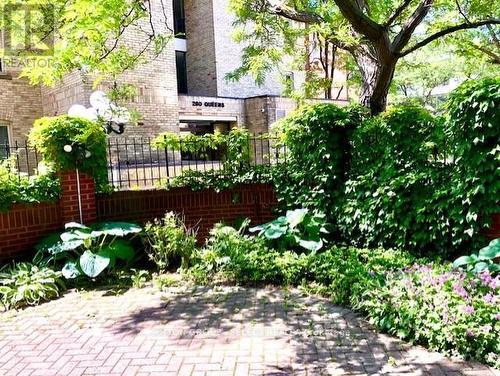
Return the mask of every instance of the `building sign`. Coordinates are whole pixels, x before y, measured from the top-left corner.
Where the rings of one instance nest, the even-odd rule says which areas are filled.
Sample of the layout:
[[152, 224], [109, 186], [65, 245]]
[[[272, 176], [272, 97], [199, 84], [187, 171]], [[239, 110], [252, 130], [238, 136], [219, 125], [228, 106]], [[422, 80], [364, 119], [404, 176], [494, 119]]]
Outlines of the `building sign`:
[[223, 102], [206, 102], [196, 101], [192, 101], [192, 106], [195, 107], [209, 107], [224, 108], [225, 106]]

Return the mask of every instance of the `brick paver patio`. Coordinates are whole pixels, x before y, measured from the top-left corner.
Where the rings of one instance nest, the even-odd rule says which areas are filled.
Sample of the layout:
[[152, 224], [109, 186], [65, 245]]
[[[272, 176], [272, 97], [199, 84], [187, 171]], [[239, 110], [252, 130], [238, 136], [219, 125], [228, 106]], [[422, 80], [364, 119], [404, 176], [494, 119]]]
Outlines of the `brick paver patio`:
[[206, 288], [171, 288], [162, 293], [151, 287], [143, 289], [133, 289], [121, 295], [114, 295], [107, 292], [71, 292], [58, 300], [18, 312], [0, 313], [0, 375], [281, 375], [321, 375], [325, 374], [346, 375], [373, 374], [458, 375], [499, 375], [497, 371], [473, 362], [453, 361], [442, 356], [374, 332], [364, 320], [350, 310], [330, 304], [327, 300], [303, 295], [297, 290], [237, 288], [233, 287]]

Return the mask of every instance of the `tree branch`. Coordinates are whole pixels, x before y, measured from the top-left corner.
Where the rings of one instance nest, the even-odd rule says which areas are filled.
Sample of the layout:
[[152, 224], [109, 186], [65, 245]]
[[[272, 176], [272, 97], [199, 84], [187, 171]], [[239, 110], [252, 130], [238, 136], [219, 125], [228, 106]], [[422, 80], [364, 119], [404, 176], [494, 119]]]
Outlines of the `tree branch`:
[[455, 0], [455, 2], [457, 6], [457, 8], [459, 12], [468, 24], [469, 22], [470, 24], [470, 21], [466, 15], [463, 11], [458, 0]]
[[355, 31], [363, 35], [369, 40], [373, 42], [377, 42], [383, 34], [383, 27], [371, 19], [366, 15], [363, 12], [358, 6], [358, 5], [351, 0], [334, 0], [336, 4], [339, 8], [342, 14], [350, 23]]
[[412, 0], [404, 0], [402, 4], [395, 10], [392, 16], [390, 16], [388, 20], [383, 24], [384, 28], [387, 28], [393, 24], [396, 20], [410, 4]]
[[301, 11], [283, 4], [273, 5], [267, 2], [269, 8], [272, 13], [294, 21], [311, 24], [321, 23], [324, 19], [317, 14]]
[[493, 64], [500, 64], [500, 55], [499, 55], [488, 49], [479, 45], [472, 43], [472, 46], [483, 53], [490, 57], [490, 62]]
[[403, 52], [399, 53], [399, 57], [403, 57], [428, 44], [437, 39], [460, 30], [465, 30], [487, 25], [500, 24], [500, 19], [489, 19], [470, 23], [465, 23], [452, 26], [435, 33], [421, 41], [417, 43]]
[[395, 38], [391, 46], [392, 51], [397, 54], [406, 46], [414, 32], [417, 26], [421, 23], [428, 13], [432, 5], [433, 0], [423, 0], [415, 10], [411, 16], [407, 21], [401, 30]]

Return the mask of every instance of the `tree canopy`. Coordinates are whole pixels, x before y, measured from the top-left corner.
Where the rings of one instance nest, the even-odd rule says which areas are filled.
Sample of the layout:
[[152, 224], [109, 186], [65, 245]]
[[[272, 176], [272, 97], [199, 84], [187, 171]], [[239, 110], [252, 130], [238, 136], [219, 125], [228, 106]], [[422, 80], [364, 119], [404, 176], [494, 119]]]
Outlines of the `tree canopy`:
[[[52, 0], [48, 1], [32, 0], [0, 0], [4, 16], [0, 18], [0, 29], [7, 30], [10, 40], [10, 51], [4, 50], [2, 55], [15, 60], [22, 68], [22, 74], [30, 79], [32, 83], [41, 83], [51, 86], [66, 73], [77, 70], [94, 75], [98, 79], [119, 74], [162, 52], [173, 33], [169, 23], [171, 15], [167, 14], [166, 0], [71, 0]], [[133, 47], [123, 42], [127, 35], [136, 38], [138, 42]]]
[[468, 42], [475, 40], [483, 46], [493, 33], [495, 37], [500, 23], [500, 3], [486, 0], [284, 0], [230, 0], [231, 11], [236, 15], [237, 31], [235, 35], [236, 40], [244, 44], [243, 61], [241, 67], [228, 76], [234, 80], [247, 73], [253, 74], [258, 83], [262, 81], [266, 72], [281, 64], [283, 56], [287, 54], [297, 54], [297, 43], [311, 33], [317, 33], [330, 42], [351, 55], [359, 70], [361, 77], [360, 101], [375, 114], [385, 109], [389, 89], [398, 61], [402, 58], [436, 41], [452, 35], [458, 35], [455, 41], [464, 46], [464, 40]]

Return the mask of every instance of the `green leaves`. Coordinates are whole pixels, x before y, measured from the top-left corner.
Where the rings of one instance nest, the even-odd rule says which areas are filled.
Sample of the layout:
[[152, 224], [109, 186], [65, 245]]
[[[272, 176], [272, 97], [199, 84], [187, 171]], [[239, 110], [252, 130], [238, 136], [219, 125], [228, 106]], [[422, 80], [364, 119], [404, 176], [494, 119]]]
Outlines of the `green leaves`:
[[79, 260], [79, 265], [81, 269], [88, 277], [92, 278], [96, 277], [108, 267], [111, 261], [110, 254], [109, 250], [101, 250], [97, 255], [88, 250], [83, 253]]
[[[30, 132], [28, 140], [31, 146], [36, 148], [43, 156], [44, 162], [54, 166], [57, 171], [62, 171], [71, 170], [77, 168], [92, 175], [96, 182], [98, 190], [104, 189], [108, 182], [107, 172], [106, 135], [101, 125], [97, 123], [85, 119], [65, 116], [47, 117], [36, 120]], [[71, 145], [71, 152], [64, 151], [64, 145]]]
[[142, 231], [141, 227], [131, 223], [121, 222], [107, 222], [99, 224], [95, 224], [89, 227], [78, 223], [66, 223], [66, 231], [61, 234], [54, 234], [41, 241], [36, 247], [38, 251], [33, 261], [40, 265], [58, 264], [63, 260], [62, 275], [68, 279], [73, 279], [84, 275], [91, 278], [95, 278], [108, 268], [114, 268], [119, 261], [126, 266], [131, 265], [135, 258], [135, 252], [129, 239]]
[[[329, 104], [319, 104], [312, 106], [305, 106], [288, 117], [278, 123], [277, 128], [286, 146], [286, 160], [282, 169], [276, 171], [274, 181], [278, 198], [284, 208], [294, 208], [298, 206], [327, 213], [329, 220], [335, 225], [335, 221], [342, 198], [342, 194], [348, 171], [351, 150], [350, 139], [353, 131], [363, 117], [363, 110], [355, 106], [342, 108]], [[298, 211], [296, 216], [302, 215]]]
[[36, 305], [43, 301], [49, 300], [58, 297], [66, 288], [61, 277], [61, 273], [46, 267], [38, 267], [32, 264], [26, 263], [20, 263], [9, 266], [0, 269], [0, 302], [7, 309], [22, 307], [28, 305]]
[[309, 251], [318, 251], [324, 246], [323, 238], [328, 232], [326, 228], [327, 226], [324, 214], [317, 212], [312, 212], [304, 208], [287, 211], [286, 216], [282, 216], [271, 222], [250, 228], [248, 232], [256, 233], [270, 241], [280, 249], [287, 249], [287, 247], [293, 247], [298, 246]]
[[[167, 212], [163, 218], [155, 220], [146, 224], [144, 231], [144, 238], [146, 247], [146, 251], [150, 260], [154, 262], [160, 271], [166, 271], [171, 264], [181, 259], [181, 268], [186, 269], [189, 267], [190, 260], [196, 248], [196, 230], [188, 227], [181, 216], [172, 212]], [[126, 257], [126, 250], [122, 247], [119, 251], [115, 249], [114, 254]]]
[[500, 258], [500, 238], [491, 241], [488, 246], [487, 246], [483, 248], [479, 251], [479, 256], [486, 259], [492, 260], [498, 258]]
[[67, 279], [74, 279], [78, 277], [82, 274], [81, 269], [80, 270], [77, 263], [73, 261], [68, 261], [64, 266], [61, 271], [63, 276]]
[[94, 231], [92, 232], [92, 236], [104, 236], [102, 235], [108, 236], [123, 237], [134, 234], [139, 234], [142, 230], [142, 228], [136, 224], [123, 222], [107, 222], [100, 225], [96, 226]]
[[463, 268], [467, 270], [477, 274], [482, 272], [487, 269], [492, 273], [500, 272], [500, 264], [494, 261], [500, 259], [500, 237], [499, 239], [495, 239], [490, 242], [489, 245], [481, 249], [478, 253], [474, 253], [468, 256], [462, 256], [456, 259], [453, 263], [453, 268]]

